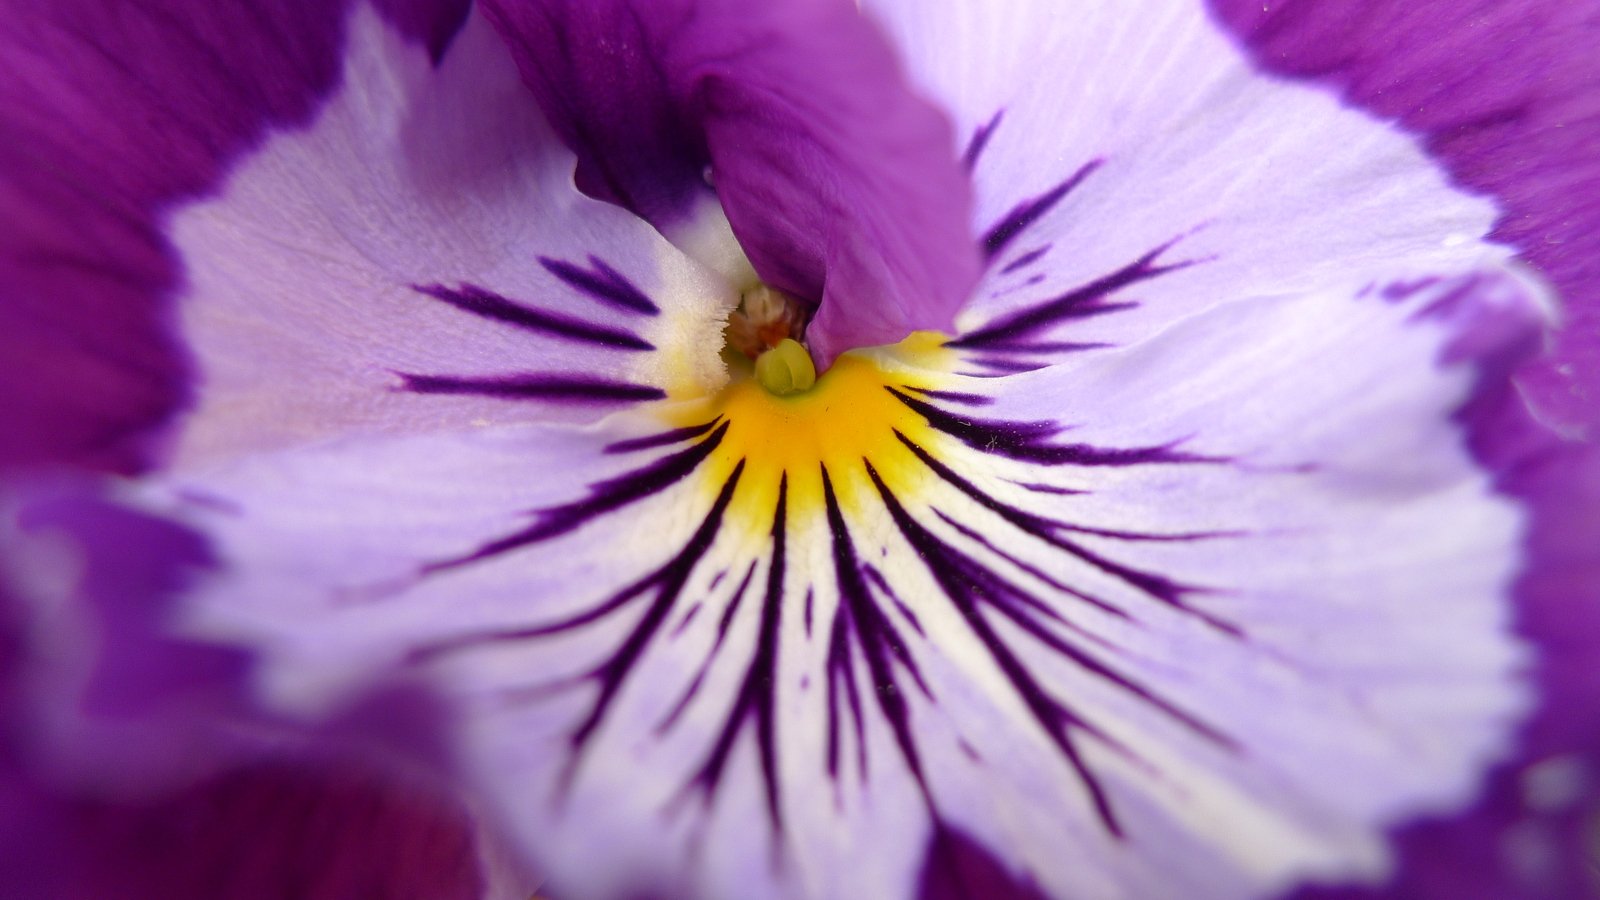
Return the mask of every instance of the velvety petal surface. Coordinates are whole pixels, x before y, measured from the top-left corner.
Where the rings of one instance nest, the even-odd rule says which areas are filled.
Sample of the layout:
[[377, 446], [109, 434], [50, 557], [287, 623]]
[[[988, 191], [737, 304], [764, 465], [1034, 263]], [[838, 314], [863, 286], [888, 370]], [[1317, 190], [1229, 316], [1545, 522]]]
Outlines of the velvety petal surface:
[[1600, 242], [1600, 58], [1592, 50], [1600, 28], [1594, 8], [1582, 3], [1487, 0], [1447, 5], [1394, 2], [1293, 2], [1268, 4], [1219, 0], [1210, 5], [1249, 47], [1258, 66], [1338, 89], [1347, 101], [1399, 121], [1425, 139], [1429, 152], [1461, 183], [1495, 196], [1504, 208], [1494, 236], [1514, 247], [1556, 285], [1566, 303], [1565, 325], [1553, 340], [1552, 353], [1521, 374], [1518, 380], [1541, 418], [1564, 431], [1592, 439], [1600, 435]]
[[[167, 298], [182, 278], [157, 221], [164, 207], [212, 188], [237, 156], [256, 142], [266, 126], [302, 122], [336, 75], [347, 4], [278, 2], [247, 8], [175, 0], [134, 6], [72, 0], [48, 4], [7, 3], [0, 19], [0, 264], [0, 356], [0, 402], [10, 425], [0, 432], [0, 467], [62, 462], [127, 471], [147, 465], [157, 447], [148, 433], [185, 399], [183, 358], [170, 339]], [[419, 38], [440, 47], [465, 9], [459, 2], [384, 2], [385, 13]]]
[[848, 0], [785, 0], [769, 3], [606, 0], [531, 4], [494, 1], [484, 7], [513, 49], [519, 68], [562, 137], [578, 154], [578, 183], [589, 193], [627, 206], [688, 246], [695, 246], [701, 207], [715, 196], [760, 278], [819, 307], [807, 338], [823, 366], [844, 349], [896, 342], [915, 329], [948, 329], [978, 273], [967, 220], [971, 192], [956, 159], [948, 124], [936, 109], [909, 91], [889, 45]]

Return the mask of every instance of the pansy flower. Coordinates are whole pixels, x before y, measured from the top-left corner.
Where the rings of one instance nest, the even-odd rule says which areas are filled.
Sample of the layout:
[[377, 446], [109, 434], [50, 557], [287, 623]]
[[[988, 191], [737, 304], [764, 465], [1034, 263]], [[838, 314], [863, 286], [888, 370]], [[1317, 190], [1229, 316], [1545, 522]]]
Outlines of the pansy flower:
[[[69, 854], [107, 833], [56, 804], [62, 790], [138, 799], [182, 787], [250, 807], [282, 781], [362, 794], [329, 774], [381, 755], [381, 779], [425, 781], [430, 808], [382, 807], [398, 827], [347, 847], [346, 864], [412, 846], [445, 847], [409, 885], [427, 896], [545, 887], [554, 897], [1257, 897], [1322, 883], [1450, 893], [1447, 869], [1473, 865], [1473, 889], [1558, 895], [1583, 890], [1594, 737], [1594, 464], [1531, 421], [1511, 380], [1559, 317], [1552, 289], [1495, 231], [1500, 201], [1463, 183], [1448, 154], [1329, 89], [1269, 73], [1212, 11], [1194, 2], [992, 3], [491, 0], [471, 9], [383, 4], [294, 11], [22, 11], [6, 28], [18, 235], [15, 343], [54, 391], [20, 390], [6, 526], [8, 793], [41, 855]], [[85, 484], [61, 473], [72, 466], [134, 476]], [[1279, 49], [1270, 63], [1300, 75], [1317, 64]], [[1269, 48], [1294, 21], [1267, 19], [1254, 38]], [[367, 890], [359, 880], [307, 883], [330, 896]], [[1570, 425], [1571, 402], [1538, 406]]]

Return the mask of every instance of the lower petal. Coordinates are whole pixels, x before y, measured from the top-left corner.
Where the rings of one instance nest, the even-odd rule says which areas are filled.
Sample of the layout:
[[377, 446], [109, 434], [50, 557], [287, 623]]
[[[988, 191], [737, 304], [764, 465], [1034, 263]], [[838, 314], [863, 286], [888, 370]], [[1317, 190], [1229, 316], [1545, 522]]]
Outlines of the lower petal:
[[[807, 394], [776, 400], [746, 381], [707, 401], [639, 409], [587, 429], [545, 427], [344, 442], [180, 477], [150, 499], [213, 534], [232, 572], [193, 599], [195, 627], [257, 648], [269, 659], [264, 691], [284, 708], [313, 709], [379, 673], [405, 671], [435, 684], [464, 711], [459, 745], [480, 790], [495, 797], [556, 888], [617, 897], [642, 888], [700, 896], [904, 894], [929, 877], [924, 849], [968, 841], [995, 849], [1006, 877], [1049, 893], [1243, 896], [1284, 888], [1303, 878], [1375, 879], [1387, 872], [1390, 823], [1466, 803], [1528, 705], [1505, 597], [1520, 564], [1521, 511], [1495, 494], [1452, 421], [1488, 361], [1537, 327], [1541, 296], [1512, 274], [1451, 277], [1398, 298], [1376, 291], [1252, 299], [1221, 306], [1138, 346], [1007, 379], [958, 376], [963, 357], [932, 340], [844, 358]], [[1065, 382], [1076, 399], [1059, 418]]]

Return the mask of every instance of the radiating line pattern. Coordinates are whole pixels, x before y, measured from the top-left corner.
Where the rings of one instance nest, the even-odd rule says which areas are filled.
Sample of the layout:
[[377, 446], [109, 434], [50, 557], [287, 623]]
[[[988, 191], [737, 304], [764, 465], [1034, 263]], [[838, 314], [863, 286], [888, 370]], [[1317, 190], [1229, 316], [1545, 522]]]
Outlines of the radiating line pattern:
[[[1138, 755], [1096, 726], [1093, 713], [1052, 692], [993, 625], [999, 617], [1042, 646], [1220, 747], [1232, 747], [1230, 738], [1104, 659], [1119, 650], [1075, 624], [1076, 610], [1089, 607], [1127, 620], [1136, 614], [1115, 601], [1063, 582], [1002, 549], [1022, 535], [1238, 640], [1247, 639], [1238, 627], [1190, 605], [1190, 595], [1201, 589], [1087, 548], [1083, 534], [1121, 541], [1193, 542], [1237, 538], [1239, 533], [1144, 533], [1090, 528], [1021, 508], [998, 497], [901, 432], [886, 429], [886, 449], [901, 445], [940, 483], [997, 517], [1012, 533], [982, 532], [911, 491], [896, 488], [870, 457], [855, 462], [876, 493], [877, 504], [847, 513], [834, 486], [839, 473], [820, 468], [820, 503], [831, 540], [829, 569], [794, 572], [792, 539], [797, 523], [789, 475], [780, 476], [763, 552], [732, 568], [737, 577], [719, 612], [701, 611], [713, 598], [685, 593], [718, 538], [731, 529], [728, 511], [748, 484], [748, 459], [736, 460], [699, 524], [663, 564], [580, 612], [552, 621], [450, 639], [418, 651], [419, 661], [493, 644], [534, 640], [587, 628], [620, 628], [621, 640], [583, 675], [546, 688], [594, 690], [587, 714], [570, 734], [568, 779], [579, 771], [585, 749], [613, 711], [614, 701], [652, 644], [670, 640], [700, 614], [720, 616], [711, 650], [677, 702], [661, 711], [658, 734], [676, 729], [720, 653], [744, 652], [743, 677], [718, 727], [707, 735], [703, 763], [683, 791], [715, 796], [735, 743], [748, 734], [757, 747], [773, 832], [784, 833], [777, 767], [780, 725], [774, 719], [782, 608], [803, 603], [809, 620], [815, 597], [828, 597], [827, 616], [805, 637], [826, 642], [827, 752], [817, 763], [819, 777], [838, 779], [844, 757], [851, 756], [862, 773], [880, 765], [902, 765], [921, 783], [923, 766], [908, 696], [938, 704], [906, 639], [906, 629], [921, 632], [920, 615], [948, 615], [961, 620], [1010, 683], [1037, 726], [1077, 772], [1106, 831], [1121, 836], [1122, 824], [1079, 744], [1091, 739], [1133, 759]], [[502, 557], [614, 517], [665, 491], [700, 491], [715, 453], [724, 448], [729, 422], [713, 420], [611, 444], [612, 453], [656, 454], [625, 474], [591, 485], [580, 500], [539, 511], [527, 527], [429, 567], [436, 572]], [[886, 386], [885, 391], [928, 424], [938, 439], [1031, 467], [1087, 470], [1101, 467], [1215, 465], [1226, 463], [1174, 447], [1101, 448], [1048, 441], [1059, 429], [1050, 423], [992, 421], [970, 417], [957, 408], [979, 402], [974, 395]], [[872, 564], [854, 536], [864, 519], [887, 518], [941, 596], [902, 596], [904, 578]], [[878, 715], [895, 736], [897, 759], [869, 760], [864, 721]], [[727, 638], [731, 621], [746, 613], [758, 619], [754, 644], [737, 651]], [[711, 580], [713, 594], [726, 571]]]
[[[572, 372], [521, 371], [481, 374], [397, 372], [403, 390], [419, 394], [475, 395], [507, 400], [526, 400], [584, 406], [605, 406], [661, 399], [667, 395], [660, 387]], [[657, 348], [631, 327], [601, 324], [582, 317], [550, 311], [523, 301], [515, 300], [476, 284], [412, 284], [415, 293], [491, 323], [599, 352], [634, 354], [654, 352]], [[541, 256], [540, 265], [569, 289], [597, 306], [643, 324], [659, 314], [659, 306], [620, 273], [596, 256], [590, 255], [586, 266]]]
[[[926, 776], [914, 709], [940, 703], [907, 636], [925, 637], [922, 619], [934, 615], [960, 622], [1079, 781], [1101, 828], [1120, 839], [1125, 827], [1083, 745], [1088, 740], [1139, 764], [1138, 753], [1097, 724], [1095, 713], [1049, 687], [997, 622], [1221, 749], [1236, 750], [1233, 739], [1117, 666], [1118, 647], [1077, 622], [1084, 609], [1132, 622], [1139, 614], [1123, 601], [1071, 583], [1008, 548], [1029, 542], [1233, 639], [1248, 640], [1242, 628], [1191, 603], [1207, 587], [1188, 584], [1088, 545], [1086, 538], [1116, 543], [1220, 541], [1244, 536], [1234, 531], [1163, 533], [1090, 527], [1055, 512], [1093, 489], [1062, 486], [1038, 473], [1151, 466], [1228, 465], [1227, 459], [1187, 451], [1180, 442], [1116, 448], [1061, 440], [1062, 423], [980, 417], [973, 412], [993, 403], [989, 394], [954, 388], [964, 375], [990, 379], [1043, 367], [1055, 355], [1106, 346], [1056, 336], [1075, 321], [1134, 308], [1124, 291], [1194, 263], [1165, 261], [1174, 240], [1087, 284], [1038, 300], [945, 342], [965, 370], [936, 386], [885, 377], [880, 390], [924, 427], [919, 438], [883, 422], [876, 449], [834, 471], [818, 460], [803, 487], [783, 470], [774, 489], [758, 491], [756, 462], [720, 410], [699, 421], [613, 441], [604, 453], [644, 457], [636, 467], [588, 486], [576, 500], [533, 511], [528, 524], [465, 553], [426, 564], [423, 577], [503, 558], [624, 516], [662, 494], [711, 497], [697, 525], [653, 568], [580, 610], [554, 619], [455, 637], [418, 648], [411, 657], [418, 666], [490, 646], [536, 641], [598, 628], [618, 636], [611, 649], [580, 673], [511, 692], [516, 702], [538, 702], [559, 693], [587, 690], [586, 711], [569, 731], [562, 782], [569, 787], [645, 655], [699, 622], [716, 622], [709, 649], [674, 702], [660, 708], [653, 733], [662, 739], [679, 729], [724, 654], [743, 654], [737, 685], [715, 725], [705, 731], [702, 759], [677, 795], [714, 801], [740, 740], [753, 742], [770, 826], [781, 849], [786, 828], [778, 759], [786, 747], [776, 712], [780, 656], [795, 636], [782, 634], [785, 608], [802, 607], [805, 642], [822, 642], [827, 716], [817, 774], [838, 786], [848, 766], [862, 778], [882, 766], [902, 766], [918, 786], [938, 834], [950, 839]], [[614, 352], [645, 353], [655, 349], [637, 333], [562, 317], [471, 285], [420, 285], [419, 294], [508, 327]], [[428, 393], [475, 393], [513, 399], [624, 403], [656, 399], [655, 388], [549, 373], [467, 376], [405, 374], [406, 389]], [[1002, 263], [1004, 252], [1103, 164], [1091, 159], [1042, 195], [1023, 200], [985, 232], [983, 247], [1002, 275], [1021, 276], [1049, 250], [1041, 245]], [[541, 258], [545, 269], [601, 306], [635, 318], [655, 315], [656, 304], [600, 259], [585, 265]], [[759, 552], [713, 562], [715, 546], [738, 528], [731, 509], [755, 496], [772, 497]], [[887, 522], [934, 592], [905, 581], [903, 561], [875, 564], [857, 536], [868, 521]], [[986, 484], [961, 472], [959, 453], [977, 453], [1000, 462], [1014, 477]], [[875, 716], [894, 738], [892, 759], [869, 758], [868, 724]], [[845, 503], [837, 486], [842, 476], [870, 486], [868, 502]], [[1004, 114], [998, 113], [967, 149], [973, 167]], [[797, 553], [794, 542], [801, 535], [827, 534], [825, 553]], [[929, 498], [957, 499], [987, 516], [979, 524]], [[753, 641], [732, 641], [733, 623], [754, 616]], [[914, 460], [915, 476], [888, 458], [896, 454]], [[1001, 497], [1005, 488], [1021, 488], [1022, 500]], [[824, 568], [793, 561], [826, 558]]]

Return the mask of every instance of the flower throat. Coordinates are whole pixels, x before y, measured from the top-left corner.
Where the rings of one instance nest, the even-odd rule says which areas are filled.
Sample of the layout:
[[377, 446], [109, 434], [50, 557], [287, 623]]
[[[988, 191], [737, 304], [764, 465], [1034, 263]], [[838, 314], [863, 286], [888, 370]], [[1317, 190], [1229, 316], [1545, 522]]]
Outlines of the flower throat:
[[809, 316], [807, 307], [795, 297], [763, 283], [743, 293], [740, 305], [730, 315], [724, 331], [725, 346], [722, 355], [735, 372], [748, 372], [771, 394], [783, 396], [805, 392], [815, 384], [817, 375], [810, 353], [801, 342]]

